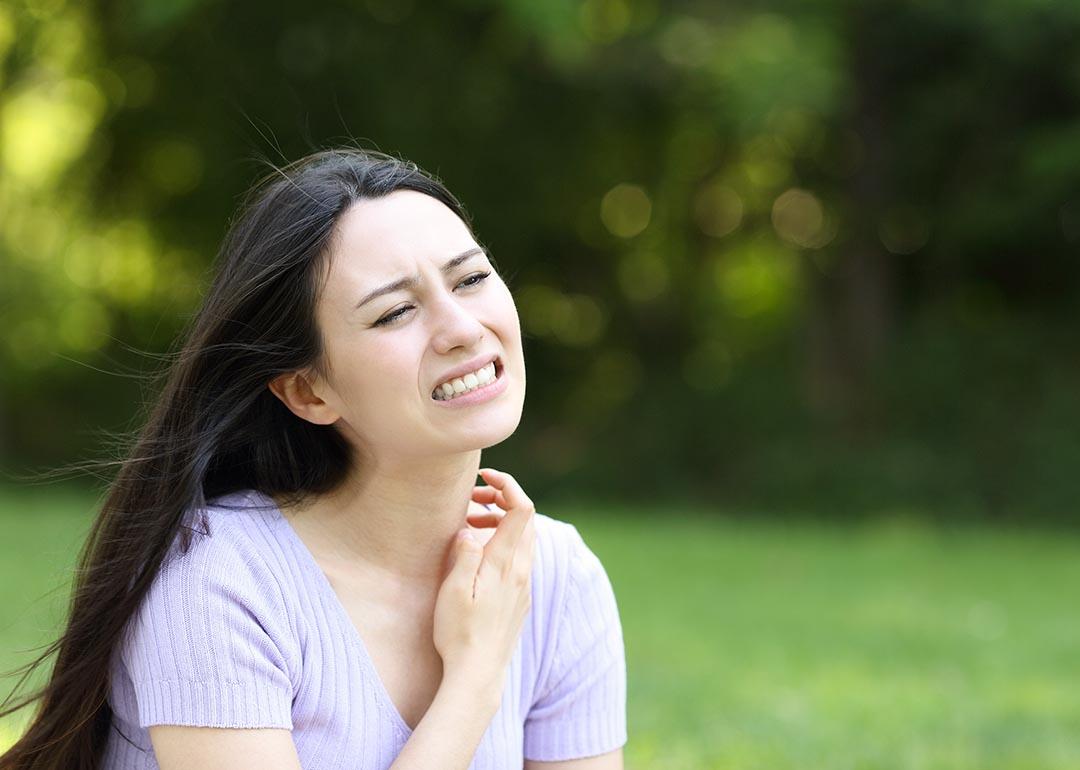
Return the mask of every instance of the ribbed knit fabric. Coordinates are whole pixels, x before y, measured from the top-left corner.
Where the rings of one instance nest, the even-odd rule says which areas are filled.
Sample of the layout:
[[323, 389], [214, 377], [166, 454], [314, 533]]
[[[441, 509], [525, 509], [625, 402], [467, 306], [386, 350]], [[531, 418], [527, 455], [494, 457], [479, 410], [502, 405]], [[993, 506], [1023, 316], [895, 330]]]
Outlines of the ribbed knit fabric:
[[[142, 770], [158, 767], [146, 727], [161, 724], [248, 728], [289, 728], [305, 770], [380, 770], [390, 767], [412, 732], [393, 704], [352, 621], [317, 562], [269, 496], [250, 489], [216, 498], [202, 511], [189, 512], [189, 522], [208, 534], [195, 534], [189, 552], [181, 554], [177, 540], [114, 654], [109, 702], [115, 714], [103, 765], [106, 770]], [[482, 739], [470, 767], [474, 770], [521, 768], [524, 758], [542, 761], [566, 760], [605, 753], [626, 744], [626, 673], [623, 636], [614, 592], [603, 566], [572, 524], [537, 513], [531, 608], [509, 667], [502, 703]]]

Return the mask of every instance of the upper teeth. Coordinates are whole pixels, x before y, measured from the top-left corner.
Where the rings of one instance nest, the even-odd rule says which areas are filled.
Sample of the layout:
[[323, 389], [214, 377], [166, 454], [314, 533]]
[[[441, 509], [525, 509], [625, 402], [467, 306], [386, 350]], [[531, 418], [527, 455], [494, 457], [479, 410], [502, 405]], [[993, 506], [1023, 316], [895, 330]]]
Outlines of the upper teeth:
[[493, 361], [474, 372], [466, 374], [462, 377], [453, 379], [436, 387], [431, 395], [438, 400], [449, 400], [456, 396], [487, 384], [495, 379], [495, 365]]

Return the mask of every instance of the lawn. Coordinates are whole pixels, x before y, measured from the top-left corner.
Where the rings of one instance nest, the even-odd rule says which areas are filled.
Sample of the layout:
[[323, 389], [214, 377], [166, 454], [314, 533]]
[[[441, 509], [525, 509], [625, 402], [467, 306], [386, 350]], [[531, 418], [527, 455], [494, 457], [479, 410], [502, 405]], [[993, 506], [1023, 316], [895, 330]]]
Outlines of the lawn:
[[[1080, 581], [1080, 536], [925, 525], [913, 516], [850, 526], [715, 516], [683, 509], [540, 509], [546, 514], [574, 522], [604, 563], [615, 587], [623, 622], [629, 675], [627, 769], [906, 768], [1072, 770], [1080, 766], [1080, 618], [1075, 597]], [[89, 523], [92, 500], [72, 492], [7, 492], [0, 494], [0, 666], [6, 671], [31, 658], [26, 649], [49, 640], [65, 610], [67, 576]], [[0, 726], [0, 747], [13, 740], [18, 721]], [[5, 696], [15, 681], [10, 678], [0, 689]]]

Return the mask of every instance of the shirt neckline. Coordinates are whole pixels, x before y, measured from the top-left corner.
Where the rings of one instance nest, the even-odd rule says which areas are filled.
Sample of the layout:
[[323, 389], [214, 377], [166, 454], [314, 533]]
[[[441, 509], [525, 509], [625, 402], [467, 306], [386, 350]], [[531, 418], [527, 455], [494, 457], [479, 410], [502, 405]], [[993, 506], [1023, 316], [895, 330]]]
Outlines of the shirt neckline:
[[329, 580], [309, 549], [284, 515], [272, 497], [258, 490], [251, 490], [248, 496], [250, 500], [253, 496], [264, 502], [272, 512], [275, 519], [299, 554], [304, 567], [312, 574], [319, 588], [346, 629], [347, 636], [360, 655], [362, 666], [369, 675], [376, 692], [376, 697], [383, 710], [389, 714], [398, 730], [407, 738], [415, 731], [407, 724], [394, 703], [374, 664], [373, 660], [359, 632]]

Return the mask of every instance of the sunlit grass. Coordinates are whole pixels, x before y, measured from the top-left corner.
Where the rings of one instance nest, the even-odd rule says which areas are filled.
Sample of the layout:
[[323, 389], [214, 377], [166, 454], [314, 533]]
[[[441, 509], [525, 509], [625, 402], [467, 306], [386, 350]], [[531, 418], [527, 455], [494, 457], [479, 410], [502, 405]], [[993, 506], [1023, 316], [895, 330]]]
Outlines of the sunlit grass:
[[[607, 567], [619, 599], [628, 657], [630, 741], [626, 750], [628, 768], [1080, 768], [1080, 619], [1069, 587], [1080, 585], [1080, 541], [1073, 538], [964, 529], [944, 531], [901, 520], [856, 527], [709, 520], [675, 511], [657, 511], [646, 517], [608, 510], [603, 517], [582, 515], [579, 528]], [[562, 516], [577, 521], [576, 510]]]
[[[0, 489], [0, 599], [0, 669], [5, 674], [37, 657], [37, 649], [55, 639], [67, 608], [70, 581], [79, 548], [90, 524], [93, 498], [76, 490], [51, 488]], [[28, 708], [0, 721], [0, 750], [12, 745], [30, 716]], [[45, 672], [39, 668], [19, 692], [24, 693], [46, 681]], [[0, 680], [0, 700], [8, 696], [20, 675]]]
[[[627, 767], [648, 770], [667, 768], [817, 768], [1066, 769], [1080, 766], [1080, 618], [1069, 590], [1080, 583], [1080, 541], [1074, 537], [965, 528], [944, 530], [907, 519], [856, 527], [706, 518], [698, 512], [540, 508], [544, 513], [574, 522], [605, 565], [617, 592], [627, 649], [629, 680]], [[36, 503], [25, 494], [0, 496], [0, 665], [7, 671], [31, 656], [12, 652], [48, 641], [64, 610], [64, 591], [37, 598], [64, 580], [89, 521], [89, 499], [42, 493]], [[16, 727], [0, 723], [0, 746], [14, 741]]]

